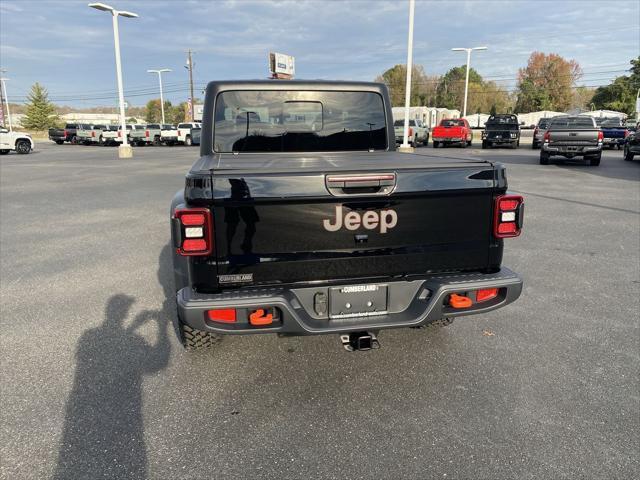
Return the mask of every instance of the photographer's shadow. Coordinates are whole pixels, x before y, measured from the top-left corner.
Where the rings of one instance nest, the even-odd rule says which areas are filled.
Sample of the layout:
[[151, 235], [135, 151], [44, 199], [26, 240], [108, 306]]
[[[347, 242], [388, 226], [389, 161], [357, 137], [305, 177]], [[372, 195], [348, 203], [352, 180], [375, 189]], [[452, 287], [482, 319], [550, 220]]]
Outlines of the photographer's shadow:
[[[144, 376], [156, 373], [167, 366], [170, 353], [170, 344], [168, 334], [172, 304], [172, 288], [170, 251], [167, 245], [161, 254], [158, 276], [166, 294], [163, 309], [155, 311], [146, 310], [138, 314], [127, 325], [127, 319], [135, 299], [123, 294], [116, 294], [107, 301], [104, 322], [98, 327], [87, 330], [79, 339], [75, 355], [76, 372], [73, 387], [67, 402], [64, 428], [60, 448], [57, 467], [53, 479], [107, 478], [129, 478], [144, 479], [147, 475], [147, 461], [142, 410], [142, 389]], [[150, 344], [138, 331], [142, 325], [153, 320], [157, 325], [156, 343]]]

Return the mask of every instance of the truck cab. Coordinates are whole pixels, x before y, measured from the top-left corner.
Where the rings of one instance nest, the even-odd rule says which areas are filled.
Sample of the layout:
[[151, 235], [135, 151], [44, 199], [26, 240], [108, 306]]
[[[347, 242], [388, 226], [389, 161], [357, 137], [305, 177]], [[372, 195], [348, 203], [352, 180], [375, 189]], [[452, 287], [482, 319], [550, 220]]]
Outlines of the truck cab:
[[169, 210], [177, 311], [182, 343], [188, 349], [214, 345], [222, 336], [258, 334], [301, 335], [336, 334], [345, 350], [365, 350], [379, 346], [378, 333], [384, 329], [446, 325], [455, 317], [488, 312], [517, 300], [523, 284], [518, 275], [501, 264], [505, 238], [519, 236], [523, 220], [523, 198], [508, 193], [505, 166], [490, 160], [434, 157], [396, 152], [392, 113], [386, 86], [377, 83], [312, 81], [210, 82], [206, 90], [200, 155], [186, 176], [184, 188], [176, 193]]

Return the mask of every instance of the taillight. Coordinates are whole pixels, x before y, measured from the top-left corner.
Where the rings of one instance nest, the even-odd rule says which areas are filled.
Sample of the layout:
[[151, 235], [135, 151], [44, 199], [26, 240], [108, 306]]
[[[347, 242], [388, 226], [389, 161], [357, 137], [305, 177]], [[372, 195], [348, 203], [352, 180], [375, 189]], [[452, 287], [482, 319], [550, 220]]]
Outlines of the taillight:
[[201, 208], [177, 209], [173, 217], [174, 241], [177, 252], [181, 255], [188, 256], [201, 256], [208, 255], [212, 252], [213, 242], [213, 237], [211, 213], [208, 209]]
[[122, 137], [122, 133], [123, 132], [119, 131], [118, 130], [117, 135], [119, 138]]
[[413, 135], [413, 129], [410, 127], [409, 126], [408, 135], [410, 137], [414, 136]]
[[535, 127], [533, 135], [536, 136], [539, 132], [539, 131], [538, 127]]
[[598, 141], [601, 142], [604, 140], [604, 133], [600, 130], [598, 133]]
[[496, 198], [494, 218], [494, 233], [495, 237], [500, 238], [516, 237], [520, 235], [523, 221], [524, 207], [524, 201], [522, 196], [512, 195], [503, 195]]
[[146, 130], [145, 133], [145, 137], [148, 138], [150, 137], [150, 133], [149, 130]]
[[627, 137], [630, 133], [630, 131], [625, 129], [624, 134], [624, 138], [628, 138]]
[[64, 137], [66, 138], [68, 134], [67, 130], [65, 128], [64, 133]]
[[548, 131], [546, 131], [543, 138], [545, 143], [549, 143], [550, 139], [550, 132]]
[[178, 136], [181, 136], [181, 132], [182, 131], [178, 130]]
[[95, 131], [92, 131], [91, 133], [91, 137], [94, 138], [95, 138]]

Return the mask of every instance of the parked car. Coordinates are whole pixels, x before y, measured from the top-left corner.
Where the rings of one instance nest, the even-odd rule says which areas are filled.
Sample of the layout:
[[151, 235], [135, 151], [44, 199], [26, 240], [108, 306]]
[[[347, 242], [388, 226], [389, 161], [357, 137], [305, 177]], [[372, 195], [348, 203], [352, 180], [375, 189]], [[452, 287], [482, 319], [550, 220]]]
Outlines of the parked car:
[[49, 139], [60, 145], [66, 142], [73, 143], [73, 144], [77, 143], [77, 139], [76, 135], [77, 129], [77, 124], [67, 123], [64, 128], [49, 128], [48, 133]]
[[106, 125], [80, 124], [78, 126], [76, 134], [77, 138], [77, 142], [86, 145], [97, 144], [101, 142], [103, 130], [107, 128]]
[[181, 123], [177, 125], [177, 129], [178, 133], [177, 138], [178, 143], [180, 143], [189, 146], [193, 145], [193, 129], [201, 129], [201, 124], [197, 123]]
[[623, 151], [624, 160], [628, 161], [632, 161], [636, 155], [640, 155], [640, 125], [638, 125], [635, 130], [629, 134], [626, 138]]
[[[151, 124], [147, 125], [137, 124], [129, 133], [129, 140], [132, 145], [143, 146], [151, 144], [154, 140], [154, 136], [152, 136], [152, 131], [155, 135], [156, 129], [158, 133], [158, 145], [159, 143], [159, 137], [160, 133], [159, 124]], [[153, 127], [150, 130], [149, 127]]]
[[485, 124], [485, 128], [482, 134], [482, 148], [484, 149], [496, 146], [506, 145], [514, 149], [518, 147], [520, 142], [520, 127], [517, 116], [512, 114], [498, 114], [491, 115]]
[[99, 143], [102, 145], [115, 145], [117, 136], [118, 138], [118, 133], [121, 128], [116, 125], [108, 125], [102, 132]]
[[453, 144], [457, 144], [463, 148], [465, 148], [472, 145], [473, 135], [471, 127], [466, 119], [443, 119], [438, 126], [433, 129], [432, 134], [433, 147], [436, 148], [441, 145], [445, 146]]
[[544, 139], [544, 135], [551, 119], [552, 118], [540, 118], [534, 128], [532, 144], [532, 149], [539, 149]]
[[620, 118], [614, 117], [616, 118], [606, 118], [601, 121], [600, 126], [603, 133], [603, 145], [604, 147], [621, 149], [625, 143], [625, 139], [629, 132]]
[[[117, 145], [118, 143], [122, 143], [122, 127], [118, 126], [112, 125], [108, 131], [103, 132], [102, 136], [104, 141], [104, 145]], [[144, 136], [145, 125], [141, 125], [136, 123], [131, 125], [125, 125], [127, 137], [127, 141], [131, 143], [131, 131], [141, 131]]]
[[162, 124], [160, 132], [161, 132], [161, 143], [165, 145], [170, 145], [170, 146], [178, 144], [178, 131], [175, 125], [166, 124]]
[[274, 334], [291, 335], [335, 334], [348, 351], [378, 348], [377, 334], [381, 329], [449, 324], [453, 317], [487, 312], [515, 301], [521, 293], [522, 279], [501, 264], [505, 238], [518, 236], [523, 225], [523, 197], [508, 194], [505, 165], [490, 160], [441, 157], [426, 163], [424, 155], [396, 153], [391, 107], [387, 87], [379, 83], [312, 81], [210, 82], [206, 88], [201, 153], [186, 176], [184, 187], [175, 194], [169, 212], [178, 327], [183, 345], [188, 349], [213, 346], [222, 335]]
[[19, 154], [29, 154], [34, 148], [34, 143], [30, 135], [19, 132], [11, 131], [3, 126], [0, 126], [0, 154], [4, 155], [8, 154], [12, 150]]
[[597, 125], [594, 118], [589, 116], [559, 116], [552, 118], [545, 135], [540, 154], [540, 164], [547, 165], [551, 157], [557, 155], [570, 159], [576, 157], [583, 157], [592, 167], [600, 164], [604, 136], [602, 131]]
[[[418, 144], [427, 145], [429, 141], [429, 131], [428, 127], [424, 126], [420, 120], [416, 119], [409, 119], [408, 142], [414, 148], [418, 146]], [[394, 123], [394, 129], [396, 146], [402, 144], [404, 136], [404, 120], [396, 120]]]

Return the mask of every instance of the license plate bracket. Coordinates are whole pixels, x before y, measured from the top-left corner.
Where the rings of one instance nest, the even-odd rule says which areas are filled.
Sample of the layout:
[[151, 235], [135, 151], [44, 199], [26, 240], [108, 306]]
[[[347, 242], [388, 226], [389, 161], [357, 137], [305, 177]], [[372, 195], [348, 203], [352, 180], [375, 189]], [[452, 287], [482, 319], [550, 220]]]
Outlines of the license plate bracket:
[[388, 303], [388, 285], [368, 284], [362, 285], [351, 285], [339, 287], [333, 287], [329, 289], [329, 314], [330, 318], [344, 318], [377, 315], [382, 315], [387, 313]]

